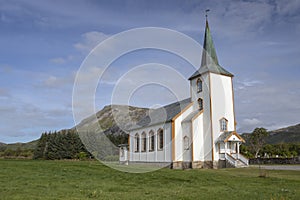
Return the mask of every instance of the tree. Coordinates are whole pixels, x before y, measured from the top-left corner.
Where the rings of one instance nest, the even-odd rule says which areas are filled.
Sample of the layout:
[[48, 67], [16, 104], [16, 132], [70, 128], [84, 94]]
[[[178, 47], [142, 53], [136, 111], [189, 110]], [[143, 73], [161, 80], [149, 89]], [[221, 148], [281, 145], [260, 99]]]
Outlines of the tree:
[[265, 139], [269, 136], [269, 134], [265, 128], [255, 128], [255, 129], [250, 136], [249, 141], [251, 147], [255, 153], [255, 157], [256, 159], [258, 155], [260, 150], [262, 149], [265, 143]]
[[47, 149], [47, 144], [49, 137], [50, 136], [46, 133], [43, 133], [38, 141], [37, 147], [36, 147], [34, 151], [34, 155], [33, 158], [36, 159], [44, 159], [45, 157], [45, 156]]
[[91, 155], [87, 150], [83, 144], [78, 134], [75, 130], [71, 129], [69, 130], [62, 130], [58, 132], [56, 131], [53, 133], [49, 132], [48, 134], [44, 133], [42, 134], [34, 151], [34, 159], [52, 159], [50, 160], [59, 159], [77, 159], [79, 153], [85, 153], [86, 158], [87, 157], [91, 157]]

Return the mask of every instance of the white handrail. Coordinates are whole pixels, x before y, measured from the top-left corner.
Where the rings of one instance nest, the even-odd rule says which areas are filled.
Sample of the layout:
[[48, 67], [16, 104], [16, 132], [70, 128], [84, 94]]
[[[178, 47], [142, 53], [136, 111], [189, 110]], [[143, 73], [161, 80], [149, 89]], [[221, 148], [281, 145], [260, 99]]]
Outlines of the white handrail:
[[237, 166], [237, 162], [236, 162], [235, 158], [230, 155], [226, 153], [225, 155], [225, 159], [231, 164], [236, 167]]
[[239, 154], [239, 159], [243, 162], [248, 166], [249, 164], [249, 160], [241, 154]]

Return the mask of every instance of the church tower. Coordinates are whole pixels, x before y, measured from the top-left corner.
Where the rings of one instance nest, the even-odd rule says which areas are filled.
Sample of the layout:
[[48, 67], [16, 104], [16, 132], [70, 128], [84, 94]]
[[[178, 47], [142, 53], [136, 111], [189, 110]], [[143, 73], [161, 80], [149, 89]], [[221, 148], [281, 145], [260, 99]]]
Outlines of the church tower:
[[193, 155], [195, 161], [207, 162], [214, 166], [216, 165], [219, 160], [219, 148], [217, 141], [221, 134], [226, 132], [235, 131], [235, 124], [234, 101], [233, 86], [232, 81], [233, 75], [222, 67], [220, 66], [210, 31], [208, 22], [206, 18], [205, 34], [204, 39], [202, 57], [200, 68], [189, 78], [191, 90], [191, 99], [193, 103], [193, 109], [203, 113], [203, 122], [201, 130], [194, 134], [199, 134], [196, 138], [194, 135], [194, 149], [197, 146], [202, 146], [202, 149], [198, 149], [204, 154], [200, 153]]

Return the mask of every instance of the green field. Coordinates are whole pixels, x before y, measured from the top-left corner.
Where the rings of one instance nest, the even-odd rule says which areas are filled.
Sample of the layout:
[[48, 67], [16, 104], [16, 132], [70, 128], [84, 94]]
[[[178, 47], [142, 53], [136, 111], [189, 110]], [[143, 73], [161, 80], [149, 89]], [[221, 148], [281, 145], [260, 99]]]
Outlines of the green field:
[[177, 170], [163, 169], [153, 172], [141, 174], [133, 174], [116, 171], [107, 167], [96, 161], [45, 161], [23, 160], [0, 160], [0, 199], [106, 199], [257, 199], [300, 199], [300, 171], [265, 171], [267, 176], [264, 178], [258, 177], [260, 173], [258, 169], [249, 168], [245, 169], [199, 170]]

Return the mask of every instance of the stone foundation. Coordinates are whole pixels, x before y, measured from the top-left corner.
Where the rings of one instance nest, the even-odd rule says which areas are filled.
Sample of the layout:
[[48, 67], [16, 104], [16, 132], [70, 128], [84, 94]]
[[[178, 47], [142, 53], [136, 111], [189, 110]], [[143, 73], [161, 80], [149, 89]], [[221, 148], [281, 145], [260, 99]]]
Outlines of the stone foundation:
[[219, 162], [218, 166], [219, 170], [221, 168], [226, 168], [226, 161], [224, 160], [219, 160], [218, 164]]
[[213, 169], [213, 162], [211, 161], [204, 161], [204, 165], [203, 168], [208, 169]]
[[[224, 168], [228, 167], [226, 161], [220, 160], [218, 161], [198, 161], [188, 162], [178, 161], [170, 163], [160, 162], [129, 162], [129, 166], [130, 164], [141, 165], [146, 165], [151, 166], [168, 168], [175, 169], [217, 169]], [[120, 162], [120, 164], [127, 165], [128, 163], [124, 162]]]
[[219, 161], [213, 161], [212, 164], [212, 168], [215, 169], [219, 169], [220, 168], [219, 163]]
[[159, 167], [160, 168], [170, 168], [171, 170], [172, 166], [172, 163], [168, 162], [151, 162], [135, 161], [131, 161], [127, 164], [132, 165], [137, 165], [138, 167], [138, 164], [141, 168], [143, 166], [147, 166], [151, 167], [151, 166], [155, 168]]
[[204, 162], [202, 161], [193, 161], [192, 164], [192, 168], [195, 169], [200, 169], [204, 167]]
[[222, 163], [218, 161], [193, 161], [192, 164], [192, 168], [195, 169], [202, 169], [200, 168], [209, 169], [216, 169], [223, 168], [226, 166], [222, 166], [226, 163]]
[[172, 168], [175, 169], [191, 169], [192, 167], [192, 162], [188, 162], [178, 161], [177, 162], [173, 162], [172, 164]]
[[172, 165], [172, 169], [182, 169], [183, 168], [182, 161], [176, 161], [178, 162], [173, 162]]

